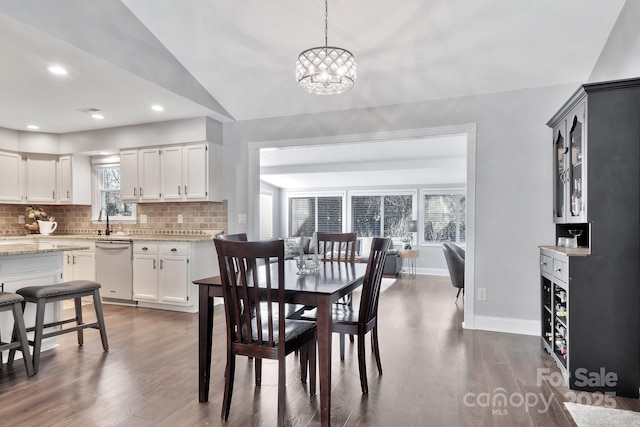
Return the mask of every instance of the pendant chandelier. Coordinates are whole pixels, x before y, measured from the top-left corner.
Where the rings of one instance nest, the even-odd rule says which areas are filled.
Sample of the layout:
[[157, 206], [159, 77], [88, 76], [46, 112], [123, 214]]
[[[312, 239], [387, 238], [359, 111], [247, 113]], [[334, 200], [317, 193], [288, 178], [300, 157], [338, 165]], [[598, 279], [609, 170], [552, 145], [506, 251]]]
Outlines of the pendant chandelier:
[[356, 79], [356, 63], [353, 54], [347, 50], [337, 47], [328, 46], [328, 0], [325, 0], [325, 46], [308, 49], [299, 54], [296, 64], [296, 79], [300, 87], [312, 94], [323, 95], [331, 95], [344, 93], [352, 88]]

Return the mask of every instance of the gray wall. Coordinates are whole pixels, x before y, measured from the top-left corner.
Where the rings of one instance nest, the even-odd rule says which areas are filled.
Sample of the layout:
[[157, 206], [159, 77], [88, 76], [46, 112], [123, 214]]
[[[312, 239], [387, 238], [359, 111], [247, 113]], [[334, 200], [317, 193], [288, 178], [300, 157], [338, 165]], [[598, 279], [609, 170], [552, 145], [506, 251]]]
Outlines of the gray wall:
[[551, 243], [554, 236], [551, 211], [551, 132], [544, 124], [579, 84], [575, 83], [550, 87], [351, 111], [238, 122], [224, 125], [225, 165], [230, 169], [225, 174], [229, 203], [229, 227], [231, 232], [247, 231], [246, 225], [237, 223], [237, 214], [247, 212], [249, 208], [248, 179], [248, 142], [319, 137], [409, 129], [477, 124], [476, 155], [476, 174], [475, 287], [487, 288], [487, 301], [475, 303], [475, 315], [537, 321], [539, 296], [538, 245]]

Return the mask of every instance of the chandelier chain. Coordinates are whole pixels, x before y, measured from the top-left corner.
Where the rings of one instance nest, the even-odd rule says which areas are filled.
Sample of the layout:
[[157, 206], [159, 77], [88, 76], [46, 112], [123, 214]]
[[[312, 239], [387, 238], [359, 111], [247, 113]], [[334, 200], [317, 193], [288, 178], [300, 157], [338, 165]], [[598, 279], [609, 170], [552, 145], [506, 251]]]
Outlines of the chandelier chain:
[[328, 46], [328, 0], [325, 0], [325, 47]]

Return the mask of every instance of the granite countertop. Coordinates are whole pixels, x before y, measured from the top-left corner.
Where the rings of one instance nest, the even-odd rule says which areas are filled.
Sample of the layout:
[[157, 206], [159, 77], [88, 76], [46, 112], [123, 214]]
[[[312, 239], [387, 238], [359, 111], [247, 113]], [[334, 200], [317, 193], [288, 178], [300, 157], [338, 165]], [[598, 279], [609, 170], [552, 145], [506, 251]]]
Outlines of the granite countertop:
[[14, 240], [22, 240], [29, 239], [35, 242], [44, 240], [48, 242], [70, 240], [85, 240], [92, 241], [109, 240], [132, 241], [158, 241], [181, 242], [194, 242], [211, 241], [216, 235], [222, 232], [215, 232], [204, 234], [120, 234], [114, 233], [110, 235], [84, 234], [54, 234], [48, 235], [32, 234], [21, 236], [6, 236], [0, 237], [0, 244]]
[[39, 242], [27, 243], [18, 243], [20, 242], [13, 243], [9, 240], [4, 240], [0, 245], [0, 256], [35, 254], [76, 250], [90, 249], [90, 246], [79, 244], [63, 244]]

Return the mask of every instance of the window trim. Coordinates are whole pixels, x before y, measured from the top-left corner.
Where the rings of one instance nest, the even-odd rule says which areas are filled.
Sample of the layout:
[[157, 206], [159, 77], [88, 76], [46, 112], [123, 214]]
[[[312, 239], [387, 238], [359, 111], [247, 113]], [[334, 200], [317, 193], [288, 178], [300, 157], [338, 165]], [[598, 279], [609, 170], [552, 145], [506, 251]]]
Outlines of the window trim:
[[[421, 206], [419, 210], [420, 213], [420, 217], [418, 221], [418, 246], [435, 247], [442, 246], [443, 242], [424, 241], [424, 228], [425, 210], [423, 207], [425, 195], [464, 195], [467, 199], [467, 188], [459, 187], [452, 187], [450, 188], [421, 188], [419, 192]], [[459, 233], [456, 233], [456, 242], [451, 242], [461, 247], [466, 247], [466, 239], [463, 243], [459, 241]], [[468, 217], [468, 212], [465, 210], [465, 221]], [[467, 205], [466, 204], [468, 210], [468, 203]]]

